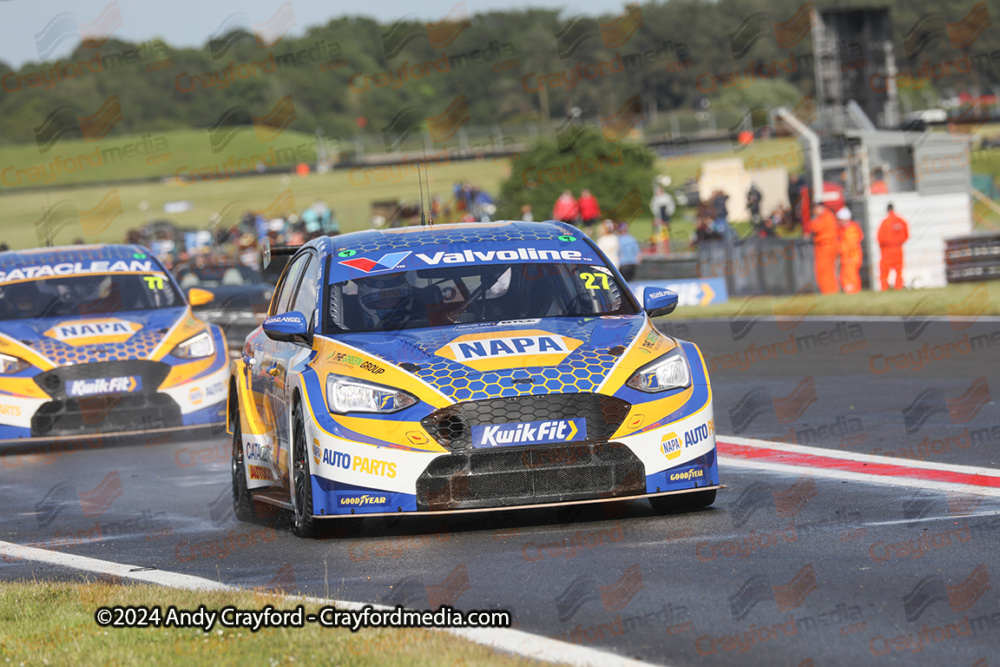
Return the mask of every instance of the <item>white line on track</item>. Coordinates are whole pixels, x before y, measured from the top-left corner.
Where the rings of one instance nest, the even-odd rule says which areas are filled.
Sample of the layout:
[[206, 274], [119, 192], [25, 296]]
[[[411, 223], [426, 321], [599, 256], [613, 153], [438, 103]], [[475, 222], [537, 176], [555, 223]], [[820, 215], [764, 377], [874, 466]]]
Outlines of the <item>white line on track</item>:
[[962, 519], [987, 516], [995, 516], [998, 514], [994, 511], [986, 511], [984, 512], [974, 512], [965, 514], [961, 513], [925, 517], [919, 518], [884, 521], [865, 522], [860, 525], [869, 526], [882, 526], [905, 525], [920, 523], [931, 523], [941, 521], [945, 521], [954, 522], [958, 519]]
[[[497, 650], [545, 662], [556, 662], [582, 667], [646, 667], [652, 664], [514, 629], [496, 628], [451, 628], [440, 630]], [[171, 588], [200, 591], [239, 591], [243, 589], [199, 577], [160, 570], [148, 570], [142, 567], [30, 547], [0, 540], [0, 560], [11, 562], [26, 560], [77, 570], [115, 576], [127, 579]], [[338, 609], [359, 610], [370, 605], [363, 603], [301, 596], [287, 595], [288, 599], [323, 604], [334, 604]], [[374, 609], [391, 610], [395, 608], [372, 603]]]
[[27, 560], [104, 575], [111, 575], [136, 581], [180, 589], [214, 591], [238, 590], [237, 588], [199, 577], [159, 570], [148, 570], [140, 566], [130, 565], [21, 545], [0, 540], [0, 559], [7, 561]]

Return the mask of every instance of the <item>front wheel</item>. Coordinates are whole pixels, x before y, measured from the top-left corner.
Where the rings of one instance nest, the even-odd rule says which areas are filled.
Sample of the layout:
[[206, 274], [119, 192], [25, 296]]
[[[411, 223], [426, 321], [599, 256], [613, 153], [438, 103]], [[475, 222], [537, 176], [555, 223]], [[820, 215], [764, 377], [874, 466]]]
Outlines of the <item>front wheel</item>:
[[649, 501], [654, 511], [660, 514], [668, 514], [683, 513], [705, 508], [710, 506], [715, 502], [717, 489], [706, 490], [676, 495], [652, 497]]
[[309, 538], [316, 537], [318, 533], [318, 521], [312, 516], [313, 508], [312, 485], [304, 427], [301, 404], [296, 404], [293, 413], [293, 445], [292, 454], [293, 476], [293, 508], [294, 529], [297, 535]]

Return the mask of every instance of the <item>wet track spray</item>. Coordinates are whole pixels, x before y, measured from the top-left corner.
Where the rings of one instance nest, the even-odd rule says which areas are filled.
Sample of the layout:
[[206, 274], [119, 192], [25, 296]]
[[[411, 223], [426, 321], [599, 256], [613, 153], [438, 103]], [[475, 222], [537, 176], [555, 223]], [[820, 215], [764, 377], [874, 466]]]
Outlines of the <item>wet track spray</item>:
[[[0, 496], [9, 509], [2, 540], [199, 576], [229, 584], [420, 608], [509, 609], [521, 630], [651, 661], [672, 664], [942, 664], [978, 664], [999, 650], [1000, 600], [990, 581], [999, 574], [993, 547], [1000, 529], [997, 498], [959, 480], [945, 485], [915, 477], [892, 486], [851, 478], [803, 459], [783, 465], [749, 465], [731, 439], [750, 437], [807, 447], [836, 456], [874, 455], [906, 467], [933, 464], [999, 469], [1000, 414], [993, 399], [1000, 321], [824, 320], [682, 321], [667, 318], [658, 323], [662, 331], [698, 342], [707, 358], [714, 388], [724, 490], [711, 510], [660, 517], [644, 501], [435, 518], [375, 518], [337, 523], [326, 540], [298, 540], [280, 513], [257, 525], [236, 522], [230, 499], [228, 438], [223, 434], [184, 442], [160, 433], [122, 444], [53, 447], [4, 453]], [[2, 577], [79, 578], [79, 572], [8, 559]]]

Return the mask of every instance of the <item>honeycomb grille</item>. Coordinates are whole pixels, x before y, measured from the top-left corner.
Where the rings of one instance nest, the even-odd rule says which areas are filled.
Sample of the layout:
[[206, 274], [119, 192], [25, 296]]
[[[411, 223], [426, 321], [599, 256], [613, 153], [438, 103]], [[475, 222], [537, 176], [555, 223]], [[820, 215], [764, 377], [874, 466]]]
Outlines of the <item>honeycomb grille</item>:
[[423, 511], [500, 507], [639, 495], [646, 492], [644, 465], [632, 451], [620, 443], [581, 443], [572, 445], [545, 445], [527, 448], [508, 448], [477, 450], [448, 454], [435, 459], [417, 480], [417, 506]]
[[440, 409], [423, 419], [421, 423], [428, 432], [441, 445], [454, 451], [471, 448], [471, 426], [518, 423], [535, 421], [585, 418], [587, 425], [587, 441], [606, 442], [612, 437], [626, 417], [631, 406], [627, 402], [613, 397], [590, 393], [556, 394], [491, 399], [463, 402]]

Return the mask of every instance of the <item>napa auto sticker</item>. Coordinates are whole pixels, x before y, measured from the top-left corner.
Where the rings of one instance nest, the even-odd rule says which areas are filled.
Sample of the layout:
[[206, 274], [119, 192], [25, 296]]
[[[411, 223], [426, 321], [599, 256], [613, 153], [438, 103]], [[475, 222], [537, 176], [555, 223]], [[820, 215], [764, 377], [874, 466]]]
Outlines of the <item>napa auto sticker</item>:
[[142, 324], [115, 318], [105, 318], [88, 320], [67, 320], [56, 325], [43, 334], [48, 337], [75, 346], [88, 345], [100, 343], [120, 343], [125, 341], [142, 328]]
[[480, 371], [506, 369], [515, 367], [557, 364], [583, 343], [583, 341], [541, 330], [523, 330], [470, 334], [459, 336], [436, 351], [437, 355], [466, 365]]
[[678, 293], [678, 306], [705, 306], [711, 304], [724, 303], [728, 301], [728, 293], [725, 278], [703, 278], [701, 279], [692, 279], [665, 281], [650, 281], [632, 282], [628, 284], [638, 300], [642, 287], [653, 287], [666, 289]]

